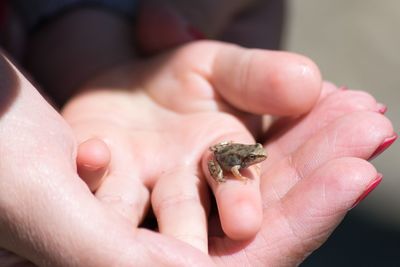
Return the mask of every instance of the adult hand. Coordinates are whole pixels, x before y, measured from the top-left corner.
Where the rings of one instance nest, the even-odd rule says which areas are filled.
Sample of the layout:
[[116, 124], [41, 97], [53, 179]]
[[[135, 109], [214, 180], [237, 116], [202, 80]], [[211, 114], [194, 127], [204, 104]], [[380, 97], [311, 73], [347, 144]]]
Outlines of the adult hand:
[[[94, 197], [86, 185], [76, 174], [76, 143], [71, 130], [62, 118], [40, 95], [6, 58], [0, 57], [1, 80], [0, 101], [0, 149], [1, 153], [0, 170], [0, 247], [24, 258], [40, 266], [158, 266], [186, 266], [199, 265], [210, 266], [210, 260], [198, 251], [177, 241], [143, 229], [134, 228], [126, 219], [106, 207]], [[0, 262], [2, 266], [12, 266], [18, 262], [11, 254], [1, 253]]]
[[[144, 251], [130, 243], [130, 229], [123, 230], [128, 223], [110, 211], [102, 208], [90, 195], [89, 190], [78, 181], [73, 169], [74, 163], [74, 145], [68, 129], [56, 114], [18, 73], [17, 80], [21, 80], [19, 88], [22, 93], [18, 94], [10, 112], [4, 113], [1, 124], [2, 132], [15, 138], [3, 147], [15, 152], [24, 148], [29, 158], [17, 166], [27, 166], [24, 170], [33, 170], [29, 177], [52, 178], [53, 183], [49, 184], [41, 182], [47, 179], [23, 179], [21, 180], [30, 184], [22, 184], [14, 190], [21, 199], [19, 200], [8, 197], [6, 204], [2, 204], [2, 210], [10, 212], [8, 216], [3, 217], [3, 224], [9, 227], [2, 231], [12, 237], [14, 242], [5, 242], [5, 247], [43, 266], [59, 265], [66, 266], [81, 263], [87, 266], [106, 266], [119, 260], [121, 264], [130, 260], [138, 260], [133, 256]], [[239, 264], [247, 262], [254, 264], [267, 262], [272, 264], [287, 265], [300, 261], [307, 253], [320, 245], [371, 180], [375, 178], [375, 171], [362, 160], [344, 158], [338, 169], [349, 170], [346, 177], [326, 174], [327, 179], [302, 179], [293, 186], [284, 187], [279, 198], [269, 198], [267, 188], [275, 188], [273, 184], [269, 187], [265, 181], [279, 182], [280, 178], [272, 179], [264, 175], [261, 182], [263, 199], [267, 204], [264, 208], [264, 218], [261, 231], [253, 241], [247, 243], [231, 241], [227, 239], [211, 238], [210, 252], [223, 262], [233, 260], [228, 255], [237, 250], [233, 255]], [[299, 151], [301, 147], [319, 146], [318, 138], [308, 140], [309, 145], [300, 145], [307, 137], [316, 136], [318, 132], [332, 133], [335, 141], [338, 133], [335, 126], [346, 125], [346, 137], [351, 128], [357, 132], [357, 138], [345, 139], [354, 142], [359, 140], [363, 144], [348, 143], [346, 147], [338, 146], [347, 149], [338, 155], [330, 150], [317, 151], [321, 154], [337, 157], [346, 155], [367, 159], [385, 139], [393, 134], [390, 123], [380, 115], [367, 110], [377, 111], [377, 103], [369, 96], [361, 93], [336, 91], [331, 88], [308, 116], [295, 124], [289, 123], [292, 127], [275, 142], [270, 142], [270, 162], [285, 162], [287, 157]], [[165, 239], [140, 229], [135, 236], [142, 242], [159, 239], [145, 248], [150, 249], [149, 255], [156, 261], [165, 255], [158, 250]], [[5, 176], [2, 183], [9, 185], [27, 177], [25, 171], [14, 167], [16, 162], [12, 160], [2, 165]], [[313, 216], [300, 216], [299, 210], [304, 211], [303, 206], [294, 209], [301, 199], [312, 201], [311, 211], [322, 211], [330, 205], [327, 211], [331, 216], [325, 218], [322, 223]], [[302, 229], [308, 231], [290, 232], [280, 222], [286, 218], [291, 218], [286, 222], [302, 222], [306, 219], [315, 220]], [[319, 191], [324, 197], [329, 192], [336, 194], [343, 193], [340, 189], [350, 185], [352, 190], [345, 197], [323, 202], [315, 201]], [[40, 122], [49, 117], [61, 123], [52, 128], [46, 129], [37, 124], [30, 124], [26, 122]], [[37, 141], [27, 146], [21, 140], [36, 140], [43, 144], [49, 144], [47, 153], [37, 155]], [[182, 251], [172, 251], [167, 249], [177, 243], [166, 241], [165, 252], [175, 256], [182, 255]], [[248, 81], [253, 85], [275, 88], [264, 81], [253, 79], [256, 75]], [[299, 184], [305, 184], [308, 180], [316, 190], [311, 191], [296, 189]], [[350, 125], [333, 123], [352, 115], [358, 115], [357, 119], [348, 120]], [[56, 150], [56, 155], [64, 155], [64, 149], [70, 150], [68, 157], [58, 161], [52, 152]], [[10, 93], [2, 96], [3, 110], [7, 110]], [[280, 156], [274, 160], [274, 144], [282, 148], [283, 153], [275, 153]], [[86, 226], [89, 219], [96, 225], [95, 231], [89, 226], [83, 229], [81, 223]], [[178, 66], [182, 59], [188, 59], [188, 54], [183, 53], [175, 61]], [[91, 255], [82, 255], [82, 251], [90, 246]], [[336, 186], [326, 187], [324, 181], [333, 181]], [[18, 135], [10, 133], [17, 125], [20, 130]], [[272, 85], [279, 86], [286, 80], [276, 80]], [[107, 218], [110, 213], [118, 218], [114, 220]], [[4, 218], [18, 219], [18, 223], [13, 220], [4, 222]], [[27, 196], [37, 196], [32, 200], [26, 201]], [[321, 162], [329, 162], [330, 158], [322, 158]], [[270, 170], [280, 170], [276, 167], [267, 166]], [[115, 257], [114, 251], [124, 252]], [[29, 219], [25, 224], [23, 218], [29, 215]], [[35, 204], [41, 204], [42, 209], [38, 210]], [[49, 202], [48, 210], [42, 207]], [[266, 68], [256, 68], [258, 73]], [[305, 240], [295, 236], [300, 233]], [[252, 107], [256, 107], [255, 102], [250, 101]], [[352, 101], [359, 98], [356, 106]], [[29, 110], [34, 105], [36, 112]], [[74, 173], [66, 179], [67, 173]], [[299, 176], [292, 175], [287, 177], [297, 178]], [[101, 231], [107, 231], [107, 235], [102, 234]], [[362, 175], [363, 171], [367, 171], [366, 176]], [[148, 263], [141, 257], [143, 264]], [[336, 142], [330, 148], [336, 148]], [[293, 189], [285, 194], [289, 187]], [[38, 164], [42, 159], [45, 164]], [[32, 209], [39, 212], [32, 214]], [[103, 242], [99, 249], [98, 242]], [[11, 153], [7, 159], [13, 158]], [[20, 161], [21, 157], [13, 157]], [[72, 186], [67, 184], [73, 180]], [[27, 194], [29, 188], [34, 189]], [[54, 191], [48, 190], [49, 185]], [[236, 66], [234, 63], [226, 66]], [[286, 183], [276, 183], [282, 186]], [[318, 185], [324, 190], [318, 190]], [[11, 227], [14, 232], [8, 232]], [[351, 113], [358, 110], [363, 112]], [[11, 187], [7, 186], [7, 193]], [[300, 84], [294, 81], [293, 85]], [[27, 119], [22, 122], [20, 118]], [[296, 180], [291, 180], [294, 185]], [[71, 258], [76, 261], [71, 263]], [[76, 194], [70, 194], [72, 190]], [[272, 251], [278, 251], [277, 255]], [[68, 212], [62, 211], [67, 208]], [[222, 81], [226, 79], [216, 79]], [[5, 179], [10, 177], [15, 179]]]
[[220, 265], [255, 266], [297, 266], [311, 253], [324, 243], [346, 214], [373, 190], [383, 178], [367, 160], [376, 156], [391, 144], [397, 137], [389, 120], [381, 114], [385, 109], [365, 92], [339, 89], [329, 83], [325, 83], [318, 103], [307, 115], [292, 119], [282, 119], [276, 122], [267, 135], [266, 147], [269, 152], [269, 157], [261, 166], [261, 187], [263, 206], [263, 223], [255, 238], [247, 242], [235, 242], [225, 237], [217, 228], [210, 240], [210, 250], [213, 257]]

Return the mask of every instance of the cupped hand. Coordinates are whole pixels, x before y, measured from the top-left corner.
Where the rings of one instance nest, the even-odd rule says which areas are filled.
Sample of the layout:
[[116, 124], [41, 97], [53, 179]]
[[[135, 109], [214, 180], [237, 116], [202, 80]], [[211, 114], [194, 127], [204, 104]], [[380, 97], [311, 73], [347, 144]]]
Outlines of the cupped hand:
[[15, 258], [16, 254], [39, 266], [180, 266], [210, 266], [211, 261], [200, 252], [180, 242], [143, 229], [135, 229], [126, 218], [107, 208], [95, 198], [87, 186], [76, 174], [76, 143], [70, 128], [62, 118], [40, 95], [12, 64], [2, 56], [0, 60], [1, 81], [0, 86], [0, 149], [1, 153], [0, 170], [0, 247], [8, 252], [0, 251], [0, 266], [32, 266], [26, 261]]
[[160, 232], [185, 241], [207, 253], [207, 216], [209, 203], [207, 180], [216, 199], [223, 230], [231, 239], [246, 239], [254, 236], [260, 228], [262, 220], [262, 211], [259, 174], [256, 167], [246, 174], [253, 178], [247, 183], [230, 179], [225, 183], [216, 183], [208, 174], [208, 170], [201, 167], [201, 158], [210, 159], [209, 147], [221, 141], [231, 141], [250, 144], [255, 142], [254, 137], [262, 133], [261, 114], [282, 115], [297, 115], [307, 112], [318, 99], [321, 81], [318, 70], [310, 60], [304, 57], [288, 53], [257, 50], [248, 50], [232, 45], [213, 42], [198, 42], [149, 61], [138, 62], [115, 69], [99, 77], [86, 86], [88, 90], [69, 102], [63, 111], [63, 115], [75, 131], [80, 142], [94, 137], [103, 139], [110, 148], [111, 161], [106, 175], [100, 184], [92, 180], [88, 182], [99, 199], [128, 218], [136, 227], [146, 215], [150, 203], [157, 219]]
[[[69, 129], [52, 108], [48, 106], [28, 82], [8, 63], [2, 66], [3, 80], [7, 77], [5, 69], [17, 74], [18, 93], [9, 94], [2, 90], [2, 116], [0, 125], [3, 142], [1, 148], [4, 155], [1, 166], [1, 192], [0, 206], [2, 210], [0, 243], [2, 247], [21, 255], [42, 266], [108, 266], [117, 264], [121, 266], [161, 264], [179, 265], [210, 264], [202, 255], [180, 243], [144, 230], [134, 230], [131, 223], [98, 202], [75, 174], [75, 143]], [[261, 167], [261, 195], [263, 203], [263, 213], [261, 229], [251, 241], [232, 241], [216, 229], [211, 229], [210, 252], [216, 262], [222, 265], [290, 266], [298, 263], [326, 239], [345, 214], [373, 184], [379, 182], [379, 177], [371, 165], [365, 161], [388, 140], [394, 136], [390, 122], [376, 111], [382, 110], [374, 99], [365, 93], [339, 90], [326, 83], [318, 103], [307, 116], [289, 120], [279, 120], [271, 129], [267, 145], [270, 157]], [[292, 79], [275, 79], [274, 86], [264, 86], [270, 80], [256, 79], [260, 75], [243, 75], [246, 84], [257, 85], [255, 92], [265, 88], [279, 88], [287, 82]], [[134, 74], [130, 68], [125, 68], [111, 79], [104, 79], [110, 86], [115, 82], [125, 81], [125, 74]], [[236, 76], [227, 71], [218, 81], [208, 79], [215, 84], [225, 84], [220, 82]], [[293, 108], [291, 103], [288, 113], [302, 111], [300, 107]], [[256, 97], [247, 108], [258, 107]], [[171, 73], [160, 69], [153, 75]], [[178, 57], [177, 68], [181, 67], [182, 57]], [[242, 64], [226, 64], [233, 69]], [[245, 224], [248, 218], [243, 216], [239, 222]], [[185, 78], [197, 79], [186, 72]], [[266, 63], [258, 63], [265, 66], [260, 71], [268, 70]], [[121, 102], [117, 101], [113, 107], [121, 107]], [[302, 78], [292, 86], [300, 85]], [[210, 221], [210, 226], [214, 226], [216, 221]], [[256, 53], [255, 59], [261, 55]]]

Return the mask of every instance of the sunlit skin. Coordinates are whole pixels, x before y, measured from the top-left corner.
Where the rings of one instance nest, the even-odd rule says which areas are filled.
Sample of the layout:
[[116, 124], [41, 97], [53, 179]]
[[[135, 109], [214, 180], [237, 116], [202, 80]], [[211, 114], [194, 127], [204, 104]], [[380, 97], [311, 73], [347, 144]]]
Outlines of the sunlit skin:
[[[100, 85], [104, 82], [93, 83], [92, 87], [100, 91], [87, 93], [73, 100], [63, 113], [78, 134], [80, 140], [85, 140], [94, 133], [109, 144], [112, 156], [111, 169], [118, 170], [125, 178], [117, 178], [110, 172], [95, 194], [101, 199], [128, 199], [134, 198], [135, 208], [129, 208], [127, 203], [113, 201], [112, 206], [137, 225], [143, 217], [150, 202], [157, 217], [160, 232], [185, 241], [202, 250], [207, 251], [206, 216], [208, 206], [205, 181], [209, 182], [217, 201], [222, 229], [231, 239], [246, 239], [255, 235], [263, 228], [262, 220], [263, 212], [261, 207], [264, 191], [259, 192], [259, 173], [250, 172], [256, 182], [245, 187], [240, 182], [232, 181], [223, 185], [216, 184], [209, 174], [207, 163], [211, 156], [207, 149], [210, 145], [226, 140], [250, 143], [255, 142], [251, 135], [260, 134], [259, 117], [246, 112], [286, 115], [304, 112], [315, 100], [318, 92], [319, 77], [308, 61], [300, 63], [304, 58], [285, 53], [252, 50], [246, 51], [234, 46], [204, 42], [176, 51], [172, 57], [165, 56], [148, 64], [130, 65], [112, 73], [118, 77], [126, 75], [128, 79], [120, 84], [113, 87], [126, 89], [112, 92]], [[293, 186], [298, 178], [287, 160], [291, 154], [304, 153], [301, 149], [302, 144], [311, 142], [305, 136], [313, 136], [335, 120], [327, 116], [311, 114], [301, 119], [306, 120], [306, 126], [299, 132], [308, 132], [302, 138], [284, 139], [285, 135], [293, 135], [290, 130], [281, 136], [275, 136], [267, 146], [272, 148], [271, 159], [261, 164], [260, 173], [273, 177], [269, 170], [275, 164], [284, 170], [273, 169], [278, 173], [283, 171], [292, 173], [289, 185]], [[374, 99], [365, 93], [339, 90], [331, 84], [325, 84], [320, 100], [325, 106], [327, 95], [333, 95], [325, 112], [329, 113], [342, 103], [345, 110], [362, 109], [376, 111], [377, 105]], [[244, 89], [235, 87], [243, 76], [237, 75], [222, 78], [223, 73], [238, 73], [250, 54], [253, 77], [247, 77], [251, 84]], [[264, 56], [277, 57], [283, 61], [299, 63], [299, 72], [307, 76], [300, 78], [296, 75], [294, 66], [278, 64], [278, 68], [262, 67], [266, 62], [258, 59]], [[142, 73], [156, 65], [156, 75], [149, 75], [144, 79], [133, 79], [141, 76], [129, 75], [125, 73]], [[345, 97], [357, 97], [364, 106], [350, 108], [346, 106]], [[279, 80], [272, 74], [286, 71], [290, 71], [291, 79]], [[310, 78], [306, 75], [313, 77], [307, 82], [312, 82], [303, 93], [299, 93], [298, 85]], [[275, 186], [264, 188], [263, 184], [275, 183], [267, 179], [260, 186], [269, 193]], [[113, 99], [107, 107], [95, 105], [107, 99]], [[297, 121], [288, 120], [284, 125], [289, 128], [293, 124], [298, 129]], [[83, 115], [82, 108], [93, 107], [93, 113]], [[259, 97], [260, 92], [250, 89], [263, 87], [265, 97]], [[336, 154], [331, 151], [325, 161], [334, 160]], [[314, 126], [308, 121], [310, 116], [319, 122]], [[197, 53], [201, 47], [208, 51], [207, 55]], [[345, 113], [339, 108], [334, 113], [338, 116]], [[152, 190], [152, 197], [142, 193], [147, 190]], [[248, 89], [249, 96], [243, 97], [242, 91]], [[368, 152], [364, 152], [357, 157], [367, 157]], [[350, 149], [346, 153], [350, 156], [355, 152]], [[290, 92], [296, 97], [284, 97]], [[93, 118], [97, 119], [95, 123], [87, 123]], [[199, 171], [197, 164], [201, 161], [202, 167]], [[243, 65], [234, 64], [242, 59]], [[303, 156], [301, 163], [310, 158]], [[131, 155], [128, 160], [121, 155]], [[333, 96], [341, 100], [337, 104]], [[369, 116], [381, 116], [372, 112]], [[119, 187], [117, 183], [123, 183], [125, 187]], [[306, 168], [303, 163], [296, 167]], [[323, 160], [314, 169], [324, 164]], [[113, 120], [109, 114], [116, 114]], [[98, 114], [108, 114], [106, 118]], [[107, 75], [100, 79], [108, 80]], [[189, 67], [197, 65], [204, 68]], [[215, 230], [215, 224], [209, 228]], [[139, 107], [140, 113], [134, 112]], [[127, 183], [132, 186], [127, 190]]]
[[[86, 140], [94, 136], [101, 138], [109, 145], [111, 152], [110, 170], [95, 195], [112, 206], [131, 220], [134, 225], [138, 225], [146, 213], [150, 201], [157, 218], [161, 232], [182, 239], [207, 252], [207, 226], [206, 222], [208, 201], [207, 185], [210, 175], [206, 174], [200, 163], [210, 155], [209, 147], [224, 140], [234, 140], [239, 143], [255, 143], [253, 136], [261, 134], [260, 116], [249, 113], [287, 115], [305, 112], [316, 102], [319, 94], [320, 80], [318, 69], [311, 61], [301, 56], [279, 52], [267, 52], [259, 50], [245, 50], [236, 46], [210, 42], [200, 42], [176, 51], [172, 57], [167, 55], [149, 62], [126, 65], [95, 80], [88, 85], [93, 91], [78, 96], [65, 107], [63, 114], [78, 136], [78, 140]], [[256, 169], [249, 169], [254, 182], [245, 187], [233, 181], [219, 186], [209, 183], [216, 198], [223, 230], [232, 239], [247, 239], [253, 237], [261, 227], [262, 209], [259, 174], [255, 173]], [[263, 85], [272, 87], [281, 76], [285, 76], [287, 86], [280, 89], [265, 90]], [[243, 72], [252, 74], [246, 78], [255, 80], [256, 86], [242, 84]], [[306, 92], [300, 92], [297, 84], [299, 80], [309, 80]], [[263, 67], [266, 62], [275, 58], [277, 63], [273, 66]], [[226, 79], [226, 72], [232, 73], [237, 79]], [[165, 208], [171, 203], [177, 203], [178, 207], [171, 209]], [[293, 79], [287, 79], [284, 73], [291, 75]], [[241, 222], [243, 215], [248, 219]], [[288, 64], [285, 58], [293, 63]]]
[[[376, 170], [366, 161], [385, 139], [394, 134], [389, 121], [377, 111], [377, 103], [370, 95], [349, 90], [345, 91], [325, 83], [320, 94], [320, 77], [311, 61], [292, 54], [250, 50], [213, 43], [200, 43], [171, 53], [150, 63], [117, 67], [87, 87], [104, 90], [84, 94], [71, 101], [64, 111], [64, 116], [71, 124], [74, 132], [19, 73], [20, 92], [0, 120], [0, 137], [7, 140], [0, 148], [8, 155], [1, 160], [0, 205], [5, 216], [1, 217], [0, 246], [42, 266], [70, 266], [74, 260], [85, 266], [129, 266], [133, 262], [143, 265], [198, 266], [223, 265], [295, 266], [323, 243], [358, 198], [377, 176]], [[257, 114], [292, 115], [310, 111], [307, 115], [281, 119], [272, 128], [264, 144], [270, 157], [260, 164], [259, 173], [254, 172], [254, 181], [246, 185], [233, 179], [218, 185], [207, 173], [207, 163], [211, 155], [207, 148], [226, 139], [248, 144], [254, 143], [253, 135], [262, 133]], [[92, 186], [95, 196], [76, 174], [75, 162], [78, 148], [74, 135], [79, 143], [93, 139], [81, 147], [78, 165], [85, 166], [95, 153], [98, 157], [90, 165], [103, 168], [110, 161], [108, 168], [100, 173], [100, 182]], [[153, 206], [161, 234], [137, 227], [149, 204]], [[217, 200], [220, 218], [211, 213], [207, 223], [207, 195], [202, 191], [207, 185], [207, 180]], [[209, 257], [184, 242], [210, 253]], [[232, 241], [249, 237], [255, 237], [245, 241]], [[286, 73], [281, 80], [277, 73]], [[217, 226], [220, 219], [223, 231]]]

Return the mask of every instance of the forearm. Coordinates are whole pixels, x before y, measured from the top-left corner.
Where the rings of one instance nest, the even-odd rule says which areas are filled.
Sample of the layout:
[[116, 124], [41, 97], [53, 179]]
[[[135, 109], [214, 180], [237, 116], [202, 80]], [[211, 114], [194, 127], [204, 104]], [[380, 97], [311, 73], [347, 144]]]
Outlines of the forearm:
[[128, 60], [134, 57], [132, 30], [129, 20], [110, 12], [92, 8], [83, 8], [68, 12], [47, 24], [31, 35], [28, 41], [26, 64], [28, 69], [43, 88], [57, 103], [62, 104], [84, 83], [95, 74], [114, 65]]
[[242, 12], [223, 32], [219, 37], [220, 40], [235, 43], [249, 48], [276, 49], [281, 49], [281, 44], [282, 34], [284, 29], [285, 15], [285, 0], [260, 0], [253, 6]]

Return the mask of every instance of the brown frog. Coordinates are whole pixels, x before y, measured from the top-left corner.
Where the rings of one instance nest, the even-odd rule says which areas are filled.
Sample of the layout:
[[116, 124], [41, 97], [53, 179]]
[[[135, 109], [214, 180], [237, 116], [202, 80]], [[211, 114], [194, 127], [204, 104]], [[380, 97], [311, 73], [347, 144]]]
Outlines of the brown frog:
[[266, 159], [267, 155], [266, 151], [261, 144], [258, 143], [249, 145], [230, 142], [222, 142], [208, 148], [214, 153], [214, 158], [208, 162], [208, 167], [211, 175], [218, 183], [225, 182], [226, 180], [223, 175], [223, 171], [231, 171], [235, 178], [246, 181], [248, 179], [240, 174], [239, 170], [242, 168], [246, 168], [251, 165], [256, 164]]

